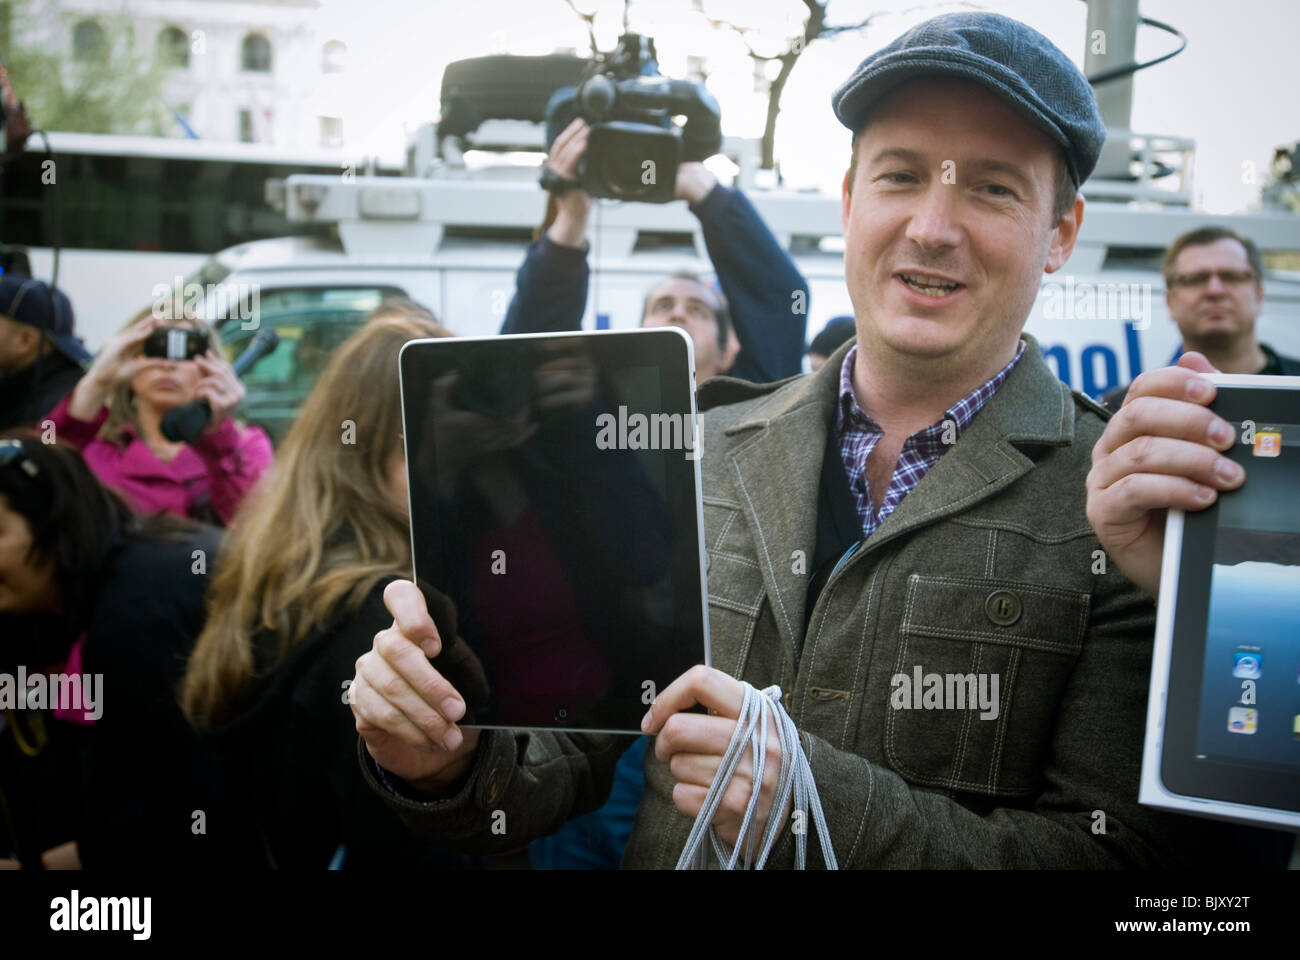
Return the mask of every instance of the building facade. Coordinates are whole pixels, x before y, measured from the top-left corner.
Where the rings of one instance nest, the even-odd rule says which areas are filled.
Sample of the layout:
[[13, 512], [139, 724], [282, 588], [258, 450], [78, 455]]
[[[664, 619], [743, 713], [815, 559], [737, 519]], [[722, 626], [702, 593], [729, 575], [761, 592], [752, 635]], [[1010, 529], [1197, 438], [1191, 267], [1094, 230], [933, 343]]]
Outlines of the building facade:
[[349, 127], [363, 116], [364, 105], [347, 82], [349, 60], [346, 42], [321, 30], [318, 0], [46, 0], [29, 8], [37, 41], [63, 54], [69, 70], [90, 56], [112, 33], [119, 18], [125, 18], [134, 34], [137, 52], [159, 58], [168, 68], [165, 96], [169, 116], [164, 135], [215, 141], [265, 143], [290, 149], [343, 148]]

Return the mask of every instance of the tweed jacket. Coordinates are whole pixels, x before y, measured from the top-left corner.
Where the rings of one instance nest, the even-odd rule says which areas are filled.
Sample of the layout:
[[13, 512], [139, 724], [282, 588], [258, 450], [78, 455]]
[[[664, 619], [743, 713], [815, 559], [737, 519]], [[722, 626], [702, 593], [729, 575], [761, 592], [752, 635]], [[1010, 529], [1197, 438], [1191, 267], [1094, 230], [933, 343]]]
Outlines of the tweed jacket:
[[[1025, 352], [1004, 383], [953, 445], [867, 540], [828, 578], [811, 611], [804, 611], [816, 530], [819, 479], [847, 343], [815, 374], [764, 385], [712, 380], [701, 388], [702, 467], [712, 666], [761, 688], [778, 683], [807, 753], [840, 867], [1145, 867], [1276, 862], [1278, 835], [1156, 812], [1136, 803], [1154, 626], [1154, 603], [1107, 559], [1085, 516], [1085, 478], [1108, 412], [1058, 381], [1030, 335]], [[565, 733], [485, 731], [471, 772], [457, 796], [424, 804], [380, 784], [370, 755], [358, 745], [364, 775], [416, 832], [474, 853], [510, 850], [603, 803], [626, 738]], [[683, 849], [692, 821], [672, 805], [673, 775], [649, 750], [645, 791], [622, 865], [671, 869]], [[997, 677], [997, 710], [920, 696], [923, 676]], [[793, 830], [784, 829], [769, 865], [794, 866]], [[815, 830], [808, 824], [809, 865], [821, 866]]]

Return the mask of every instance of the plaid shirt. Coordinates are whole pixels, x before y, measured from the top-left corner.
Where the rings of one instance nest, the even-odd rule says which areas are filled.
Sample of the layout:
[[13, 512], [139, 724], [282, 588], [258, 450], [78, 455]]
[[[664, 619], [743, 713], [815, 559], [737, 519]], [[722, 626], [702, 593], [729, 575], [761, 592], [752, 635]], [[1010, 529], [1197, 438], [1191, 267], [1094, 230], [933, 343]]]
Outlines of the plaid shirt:
[[[975, 415], [998, 390], [1023, 353], [1026, 344], [1021, 340], [1015, 357], [992, 378], [950, 407], [940, 421], [908, 437], [903, 446], [879, 512], [874, 509], [867, 480], [867, 458], [884, 432], [859, 406], [851, 379], [858, 346], [851, 347], [842, 365], [836, 432], [843, 461], [865, 537], [870, 536], [964, 431]], [[942, 442], [948, 422], [955, 425], [950, 444]]]

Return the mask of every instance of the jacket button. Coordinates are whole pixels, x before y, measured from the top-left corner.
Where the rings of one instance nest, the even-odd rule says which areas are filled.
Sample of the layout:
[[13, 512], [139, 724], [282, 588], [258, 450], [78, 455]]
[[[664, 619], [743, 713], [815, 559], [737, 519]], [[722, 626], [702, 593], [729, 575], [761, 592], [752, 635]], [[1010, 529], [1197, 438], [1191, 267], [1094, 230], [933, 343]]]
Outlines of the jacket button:
[[1022, 606], [1020, 598], [1016, 594], [1003, 590], [992, 592], [987, 598], [985, 605], [985, 611], [990, 621], [999, 626], [1010, 626], [1018, 621], [1022, 612]]

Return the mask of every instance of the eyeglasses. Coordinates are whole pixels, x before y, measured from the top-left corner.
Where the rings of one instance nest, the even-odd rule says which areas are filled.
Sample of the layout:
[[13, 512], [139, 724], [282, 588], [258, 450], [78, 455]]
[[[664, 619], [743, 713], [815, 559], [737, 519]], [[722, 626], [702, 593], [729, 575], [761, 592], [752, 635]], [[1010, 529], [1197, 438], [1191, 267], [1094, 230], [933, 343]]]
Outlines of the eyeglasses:
[[21, 440], [10, 438], [0, 439], [0, 465], [8, 466], [15, 465], [29, 477], [34, 478], [40, 474], [40, 470], [36, 463], [25, 454]]
[[1256, 278], [1253, 270], [1216, 270], [1176, 275], [1171, 278], [1172, 285], [1189, 289], [1202, 289], [1208, 285], [1212, 276], [1217, 276], [1224, 286], [1241, 285], [1251, 282]]

